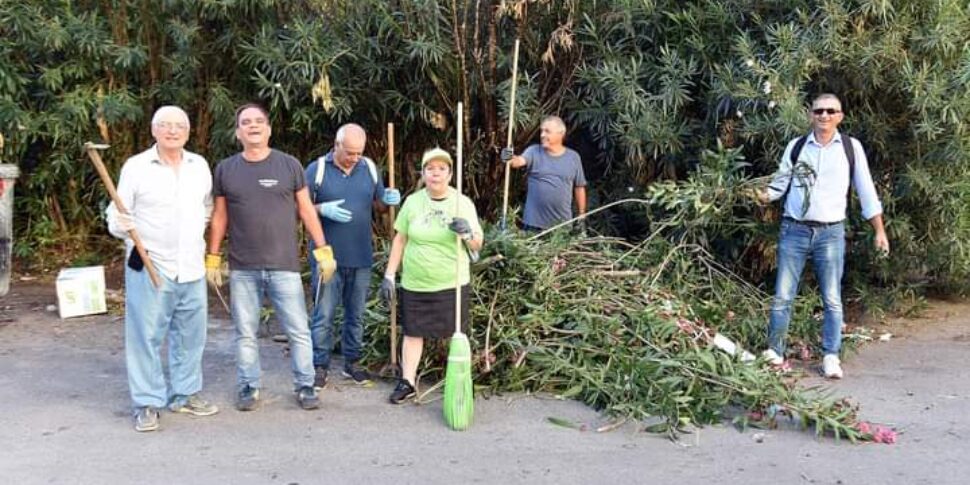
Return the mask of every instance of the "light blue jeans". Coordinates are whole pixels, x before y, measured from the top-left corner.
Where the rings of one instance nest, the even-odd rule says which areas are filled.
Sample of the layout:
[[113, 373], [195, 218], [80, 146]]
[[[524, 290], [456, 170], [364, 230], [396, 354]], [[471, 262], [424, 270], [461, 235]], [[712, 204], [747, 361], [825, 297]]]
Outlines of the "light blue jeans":
[[[310, 326], [313, 343], [313, 360], [315, 366], [328, 368], [333, 347], [333, 328], [337, 306], [342, 303], [344, 312], [342, 331], [341, 349], [345, 365], [360, 360], [361, 354], [363, 332], [362, 315], [366, 304], [371, 276], [371, 268], [355, 268], [339, 267], [330, 281], [322, 286], [319, 299], [313, 310]], [[312, 265], [312, 288], [316, 296], [318, 277], [316, 265]]]
[[[161, 287], [156, 290], [152, 284], [147, 270], [136, 271], [125, 267], [125, 350], [128, 381], [132, 402], [135, 407], [151, 406], [158, 408], [166, 406], [172, 398], [186, 396], [199, 392], [202, 388], [203, 378], [201, 361], [206, 340], [207, 314], [206, 282], [204, 278], [192, 282], [178, 283], [160, 274]], [[168, 340], [168, 361], [170, 388], [166, 386], [161, 355], [161, 345], [167, 333]]]
[[778, 268], [775, 295], [772, 302], [768, 340], [770, 348], [780, 355], [784, 355], [787, 333], [790, 321], [793, 302], [798, 292], [799, 282], [807, 260], [811, 257], [821, 293], [824, 310], [822, 329], [822, 350], [825, 355], [839, 353], [841, 344], [843, 317], [841, 294], [841, 282], [843, 274], [845, 245], [845, 231], [843, 223], [815, 227], [784, 219], [782, 223], [777, 255]]
[[238, 381], [240, 388], [246, 385], [255, 388], [260, 388], [261, 367], [257, 339], [262, 299], [264, 295], [268, 296], [273, 305], [277, 317], [288, 337], [295, 389], [313, 385], [314, 373], [304, 291], [300, 274], [292, 271], [252, 270], [230, 270], [230, 281], [232, 320], [236, 330], [237, 362]]

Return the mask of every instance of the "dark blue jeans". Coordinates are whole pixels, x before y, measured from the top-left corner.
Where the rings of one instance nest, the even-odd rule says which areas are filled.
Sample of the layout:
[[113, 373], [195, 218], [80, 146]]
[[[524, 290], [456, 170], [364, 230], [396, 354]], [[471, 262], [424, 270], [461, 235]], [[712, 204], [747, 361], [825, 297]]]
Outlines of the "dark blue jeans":
[[[358, 361], [361, 356], [363, 329], [362, 317], [368, 295], [371, 273], [371, 268], [356, 268], [338, 267], [331, 281], [323, 285], [319, 297], [312, 311], [310, 327], [313, 344], [313, 362], [316, 367], [328, 368], [333, 347], [333, 327], [338, 304], [342, 304], [344, 315], [342, 330], [341, 348], [345, 364]], [[317, 293], [318, 275], [315, 263], [312, 267], [313, 295]]]

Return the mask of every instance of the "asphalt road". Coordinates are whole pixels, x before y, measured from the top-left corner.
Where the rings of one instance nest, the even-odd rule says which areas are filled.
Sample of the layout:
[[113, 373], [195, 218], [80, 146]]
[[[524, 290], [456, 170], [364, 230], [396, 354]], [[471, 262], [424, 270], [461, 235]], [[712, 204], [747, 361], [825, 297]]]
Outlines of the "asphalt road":
[[[261, 348], [266, 380], [262, 408], [247, 414], [232, 409], [234, 378], [232, 333], [226, 320], [212, 320], [205, 357], [205, 396], [222, 408], [220, 414], [202, 419], [163, 412], [160, 431], [140, 434], [132, 430], [123, 357], [122, 322], [118, 317], [101, 316], [62, 320], [44, 308], [54, 300], [51, 287], [16, 285], [0, 303], [0, 478], [10, 484], [222, 483], [291, 484], [344, 483], [518, 483], [923, 484], [962, 484], [970, 482], [967, 436], [970, 432], [970, 374], [964, 370], [970, 344], [970, 304], [933, 303], [929, 318], [898, 322], [877, 331], [890, 331], [896, 336], [888, 342], [871, 344], [845, 362], [846, 379], [830, 384], [834, 393], [860, 403], [864, 419], [893, 425], [901, 432], [898, 444], [855, 444], [815, 438], [811, 432], [789, 429], [739, 432], [728, 425], [703, 428], [675, 443], [661, 436], [644, 433], [632, 422], [608, 433], [591, 431], [608, 421], [579, 403], [520, 395], [477, 399], [474, 427], [464, 433], [447, 430], [440, 416], [440, 401], [419, 405], [386, 405], [389, 382], [362, 389], [338, 378], [322, 392], [322, 407], [314, 412], [299, 409], [290, 391], [290, 373], [282, 345], [265, 340]], [[550, 424], [548, 416], [588, 425], [585, 432]], [[823, 383], [809, 378], [806, 385]]]

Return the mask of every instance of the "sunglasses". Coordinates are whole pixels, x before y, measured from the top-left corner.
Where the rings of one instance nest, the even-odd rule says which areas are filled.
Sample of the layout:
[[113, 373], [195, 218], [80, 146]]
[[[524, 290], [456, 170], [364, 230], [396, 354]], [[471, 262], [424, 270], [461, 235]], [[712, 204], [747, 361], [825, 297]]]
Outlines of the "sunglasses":
[[823, 114], [835, 115], [836, 114], [841, 113], [841, 110], [836, 109], [832, 108], [819, 108], [814, 110], [813, 108], [812, 113], [819, 116]]

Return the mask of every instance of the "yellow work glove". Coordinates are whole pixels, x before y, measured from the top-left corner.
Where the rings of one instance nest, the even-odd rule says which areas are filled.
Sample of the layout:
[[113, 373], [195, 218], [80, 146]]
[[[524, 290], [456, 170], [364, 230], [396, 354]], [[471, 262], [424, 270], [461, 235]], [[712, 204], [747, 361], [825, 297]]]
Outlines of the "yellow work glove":
[[324, 246], [314, 249], [312, 253], [317, 263], [319, 272], [323, 283], [328, 283], [332, 278], [336, 269], [336, 263], [333, 254], [332, 246], [325, 245]]
[[205, 259], [206, 279], [210, 285], [218, 288], [223, 285], [222, 264], [222, 259], [220, 254], [206, 254]]

